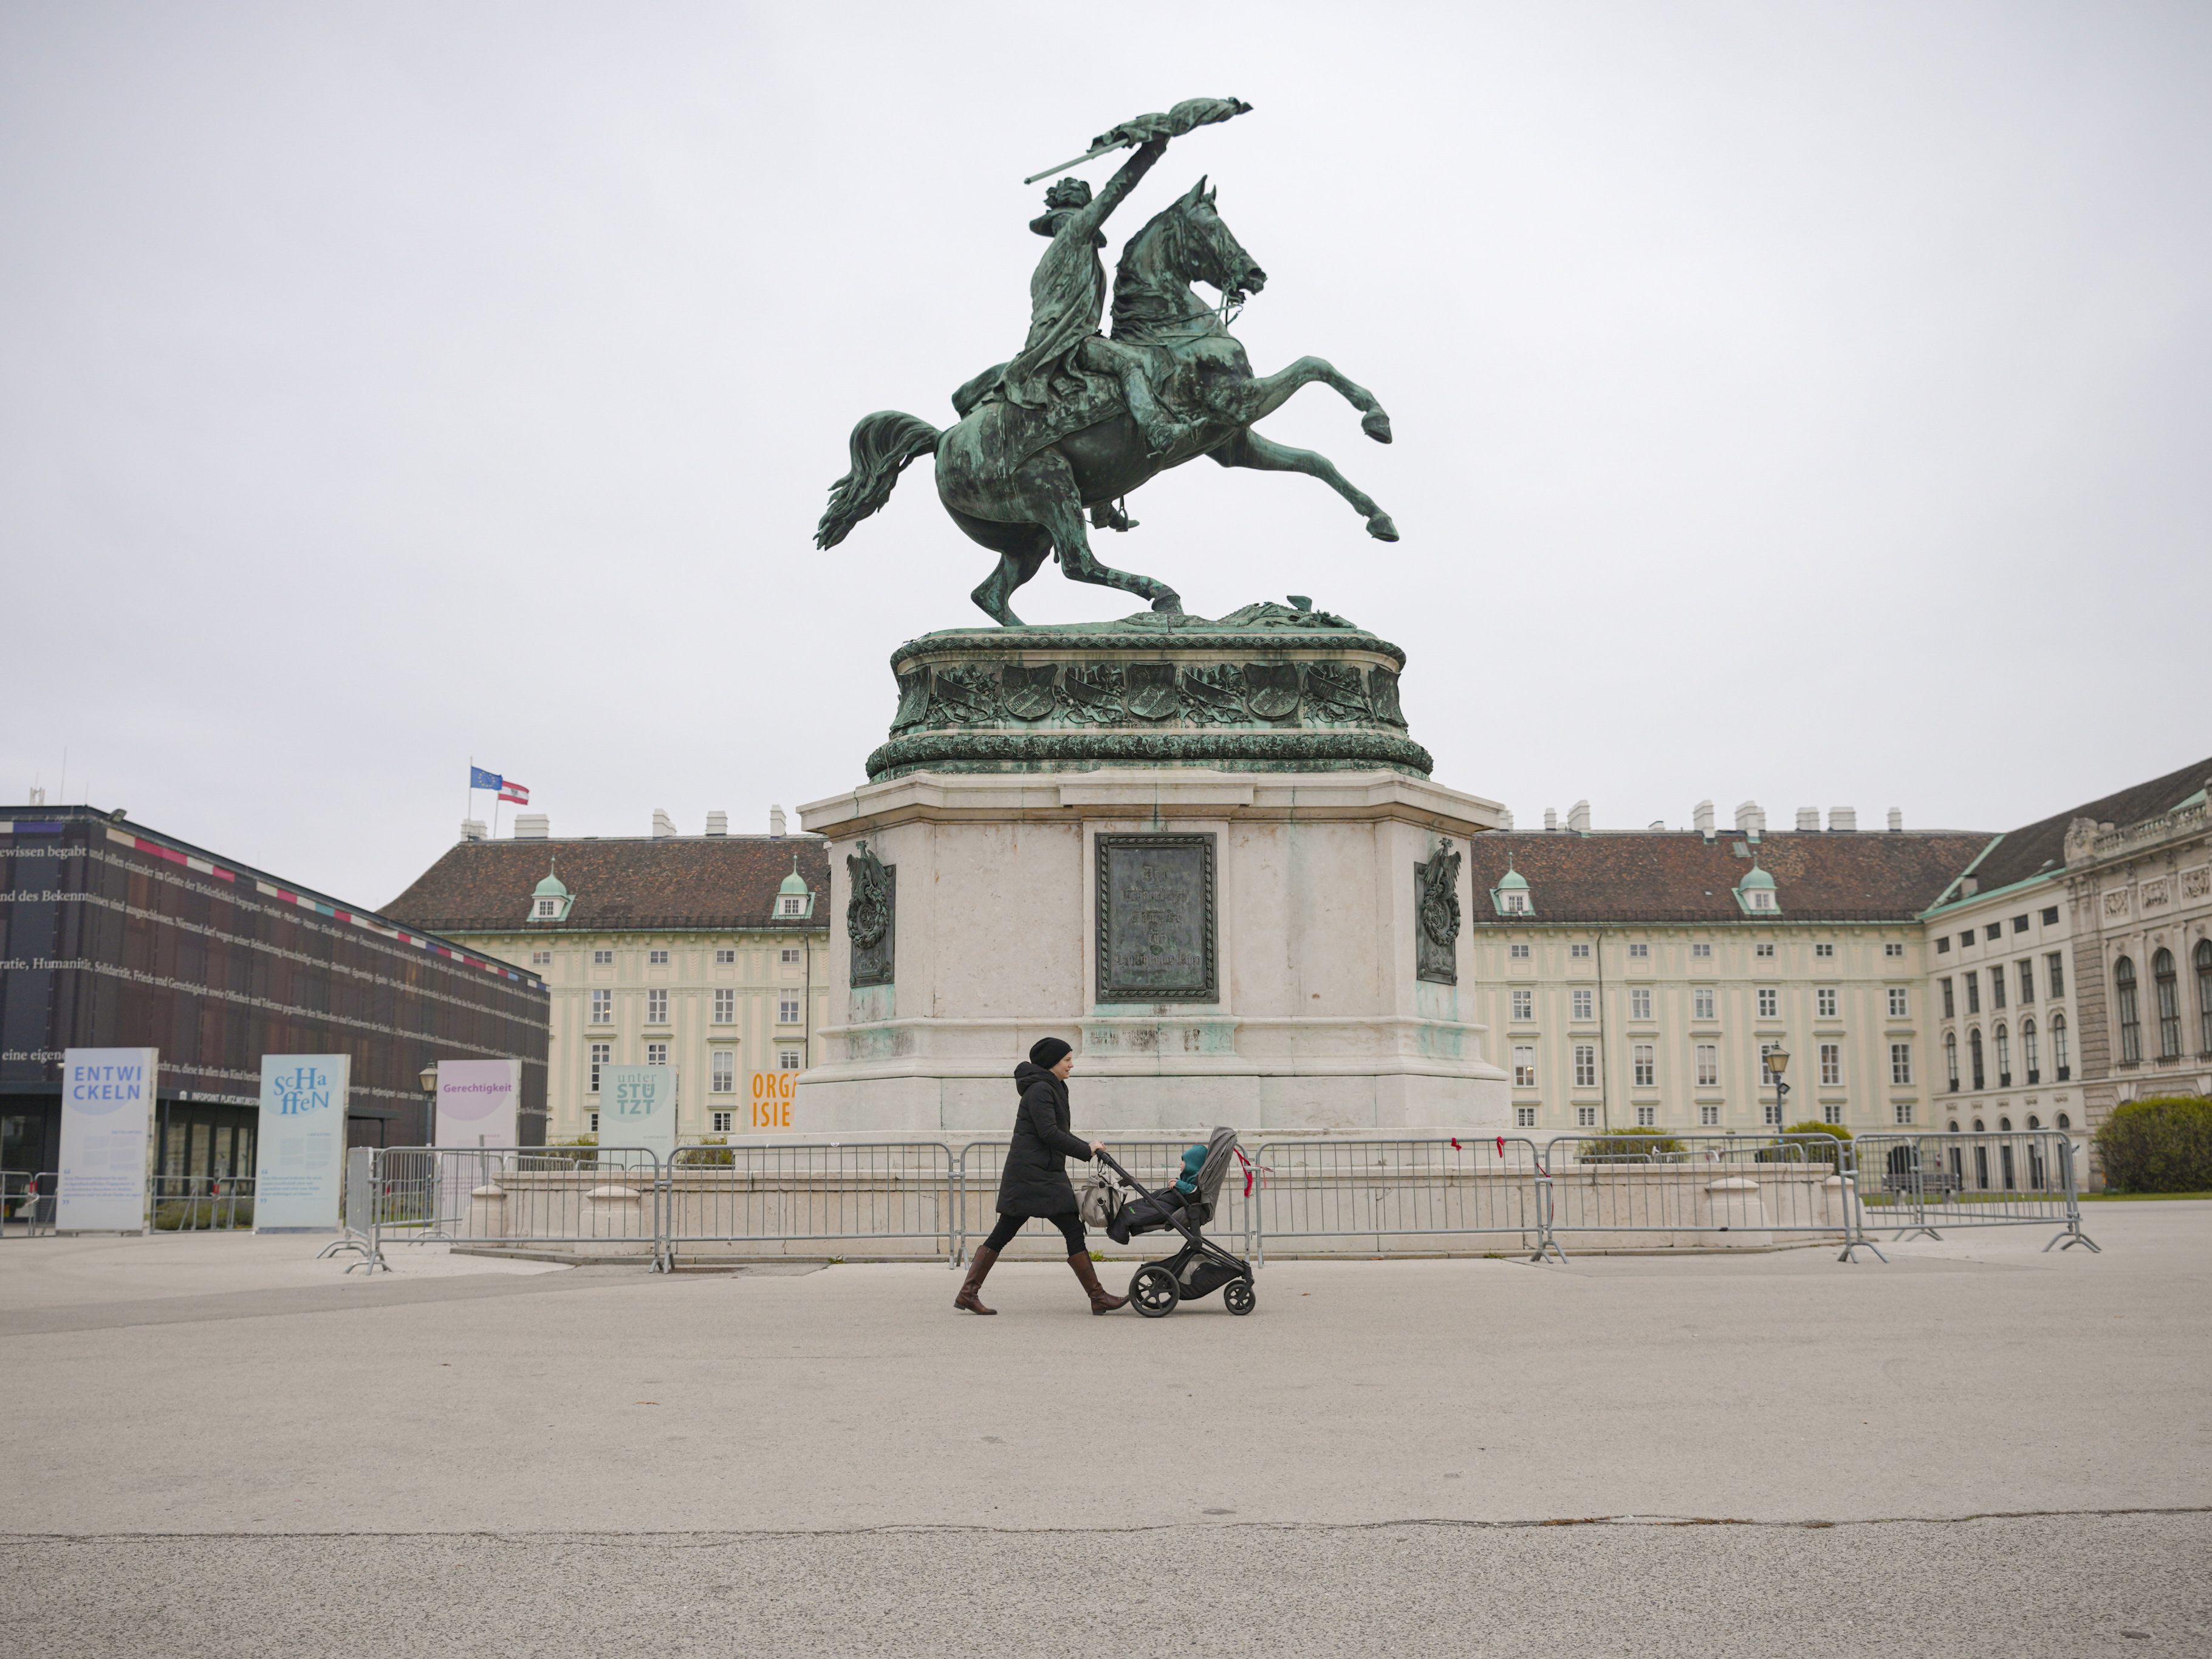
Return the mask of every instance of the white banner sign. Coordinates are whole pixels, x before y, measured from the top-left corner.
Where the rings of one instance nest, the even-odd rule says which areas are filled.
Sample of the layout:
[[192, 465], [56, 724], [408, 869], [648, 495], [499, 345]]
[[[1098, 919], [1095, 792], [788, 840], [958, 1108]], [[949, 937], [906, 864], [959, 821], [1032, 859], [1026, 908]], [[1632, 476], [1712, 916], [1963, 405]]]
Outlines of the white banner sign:
[[510, 1148], [518, 1145], [518, 1115], [522, 1063], [518, 1060], [441, 1060], [437, 1068], [438, 1085], [434, 1139], [441, 1148]]
[[57, 1228], [60, 1230], [140, 1231], [144, 1228], [158, 1054], [154, 1048], [70, 1048], [64, 1054]]
[[623, 1065], [601, 1067], [598, 1141], [604, 1163], [624, 1148], [650, 1152], [665, 1164], [678, 1144], [678, 1105], [679, 1068], [665, 1066]]
[[255, 1231], [331, 1231], [338, 1227], [345, 1152], [349, 1055], [264, 1055], [262, 1059], [254, 1219]]

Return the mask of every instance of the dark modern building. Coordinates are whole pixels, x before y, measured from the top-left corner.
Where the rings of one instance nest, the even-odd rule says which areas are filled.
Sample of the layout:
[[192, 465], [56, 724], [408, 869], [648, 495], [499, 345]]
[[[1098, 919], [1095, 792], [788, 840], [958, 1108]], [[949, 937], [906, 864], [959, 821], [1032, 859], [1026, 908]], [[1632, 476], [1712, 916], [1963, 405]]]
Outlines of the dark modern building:
[[61, 1068], [68, 1048], [150, 1047], [159, 1050], [157, 1101], [160, 1170], [169, 1176], [252, 1173], [261, 1058], [265, 1053], [350, 1054], [349, 1144], [421, 1145], [429, 1135], [420, 1073], [437, 1059], [520, 1059], [524, 1139], [543, 1138], [550, 995], [543, 980], [526, 970], [90, 807], [0, 806], [0, 1168], [33, 1172], [55, 1169], [58, 1155]]

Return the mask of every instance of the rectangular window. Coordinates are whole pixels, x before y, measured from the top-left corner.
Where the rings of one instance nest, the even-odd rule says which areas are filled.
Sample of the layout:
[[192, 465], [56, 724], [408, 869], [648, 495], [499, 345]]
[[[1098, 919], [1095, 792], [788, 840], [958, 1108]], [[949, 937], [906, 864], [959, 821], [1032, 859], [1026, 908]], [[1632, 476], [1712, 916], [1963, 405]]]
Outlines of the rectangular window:
[[653, 949], [648, 951], [648, 965], [663, 966], [669, 965], [670, 953], [667, 949]]
[[1843, 1121], [1844, 1109], [1841, 1103], [1826, 1103], [1823, 1107], [1823, 1121], [1829, 1124], [1839, 1124]]
[[1822, 1087], [1839, 1087], [1843, 1081], [1842, 1073], [1841, 1044], [1823, 1042], [1819, 1046], [1820, 1079]]
[[785, 1071], [797, 1071], [802, 1069], [802, 1057], [799, 1050], [795, 1048], [786, 1048], [779, 1051], [779, 1069]]
[[1650, 947], [1648, 943], [1630, 943], [1628, 952], [1630, 958], [1635, 960], [1648, 960], [1650, 957]]
[[2031, 925], [2028, 915], [2023, 914], [2013, 919], [2012, 925], [2013, 930], [2015, 933], [2027, 932]]
[[1817, 943], [1814, 947], [1816, 958], [1832, 958], [1836, 953], [1833, 943]]
[[1656, 1127], [1656, 1106], [1646, 1104], [1636, 1107], [1637, 1125], [1641, 1127]]
[[1998, 1009], [2007, 1006], [2007, 979], [2002, 963], [1992, 964], [1990, 973], [1990, 980], [1992, 1007]]
[[1948, 954], [1951, 948], [1951, 941], [1948, 934], [1938, 938], [1936, 942], [1936, 948], [1937, 954]]
[[1890, 1061], [1893, 1085], [1909, 1085], [1913, 1082], [1911, 1054], [1911, 1045], [1908, 1042], [1893, 1042], [1889, 1045]]
[[1700, 942], [1692, 944], [1692, 955], [1693, 959], [1710, 960], [1712, 955], [1712, 947], [1710, 943]]
[[2019, 983], [2019, 1001], [2024, 1006], [2033, 1004], [2034, 998], [2032, 959], [2022, 958], [2018, 964]]
[[736, 1054], [729, 1049], [720, 1049], [712, 1054], [710, 1062], [710, 1089], [713, 1093], [726, 1094], [735, 1092]]
[[1884, 953], [1886, 957], [1894, 959], [1901, 959], [1905, 954], [1903, 943], [1892, 941], [1885, 944]]
[[1966, 1011], [1970, 1015], [1980, 1012], [1980, 1000], [1978, 975], [1978, 970], [1969, 970], [1964, 975], [1966, 991]]
[[1835, 988], [1820, 988], [1816, 990], [1816, 1018], [1833, 1018], [1838, 1017], [1838, 993]]
[[605, 1024], [613, 1023], [613, 991], [606, 988], [594, 988], [591, 994], [590, 1023], [596, 1024]]
[[531, 960], [532, 965], [537, 967], [550, 966], [553, 954], [550, 951], [532, 951]]
[[799, 998], [786, 996], [779, 998], [778, 1007], [778, 1023], [781, 1024], [799, 1024], [801, 1017], [801, 1006]]
[[1515, 1107], [1515, 1126], [1520, 1128], [1534, 1128], [1537, 1123], [1538, 1108], [1531, 1104]]
[[588, 1115], [589, 1128], [590, 1132], [595, 1134], [599, 1131], [599, 1113], [593, 1111]]
[[1948, 976], [1942, 979], [1939, 982], [1941, 988], [1943, 1017], [1948, 1019], [1955, 1017], [1955, 1006], [1954, 986], [1953, 979]]
[[799, 965], [801, 962], [801, 952], [799, 947], [781, 947], [779, 953], [780, 965], [793, 966]]
[[588, 1093], [596, 1094], [600, 1092], [602, 1067], [611, 1064], [612, 1044], [605, 1042], [593, 1042], [589, 1047], [590, 1061]]
[[2056, 906], [2042, 909], [2040, 919], [2042, 923], [2046, 926], [2056, 926], [2059, 920], [2059, 910]]
[[1717, 1087], [1720, 1080], [1717, 1044], [1703, 1043], [1694, 1047], [1697, 1086], [1703, 1088]]
[[1706, 1103], [1699, 1107], [1699, 1120], [1701, 1127], [1715, 1127], [1719, 1124], [1721, 1109], [1717, 1103]]
[[2052, 999], [2062, 998], [2064, 994], [2064, 975], [2062, 953], [2053, 952], [2046, 954], [2045, 985], [2047, 996]]
[[1594, 1128], [1597, 1121], [1597, 1108], [1585, 1105], [1576, 1107], [1576, 1115], [1577, 1128]]
[[663, 1025], [668, 1024], [669, 994], [665, 988], [652, 988], [647, 993], [647, 1024], [653, 1025]]
[[729, 1133], [733, 1129], [735, 1113], [729, 1111], [716, 1111], [712, 1115], [712, 1127], [715, 1133]]
[[1513, 1084], [1516, 1088], [1532, 1088], [1537, 1086], [1536, 1051], [1534, 1045], [1514, 1045], [1511, 1051], [1513, 1067]]
[[2002, 936], [2002, 924], [1992, 921], [1985, 926], [1985, 939], [1990, 942], [1998, 941]]
[[1693, 1018], [1702, 1021], [1709, 1021], [1717, 1018], [1717, 991], [1712, 988], [1702, 987], [1693, 989]]
[[729, 988], [720, 988], [714, 990], [712, 1018], [714, 1024], [726, 1025], [735, 1024], [735, 989]]
[[1776, 947], [1772, 942], [1759, 943], [1755, 947], [1755, 957], [1761, 958], [1773, 958], [1776, 954]]
[[648, 1042], [645, 1047], [647, 1066], [664, 1066], [668, 1064], [669, 1045], [665, 1042]]
[[1576, 1087], [1585, 1088], [1595, 1087], [1597, 1084], [1597, 1063], [1595, 1045], [1588, 1043], [1579, 1043], [1573, 1046], [1574, 1081]]
[[1893, 1018], [1909, 1018], [1909, 989], [1903, 987], [1890, 987], [1887, 991], [1887, 1015]]
[[735, 964], [737, 957], [736, 950], [732, 947], [718, 947], [714, 953], [714, 963], [719, 966], [732, 966]]
[[1971, 928], [1959, 934], [1960, 944], [1962, 950], [1972, 946], [1975, 941], [1975, 934]]
[[1511, 1018], [1517, 1022], [1527, 1022], [1533, 1019], [1533, 989], [1516, 989], [1511, 992]]
[[610, 949], [594, 949], [592, 952], [592, 963], [596, 966], [608, 966], [613, 964], [614, 952]]
[[1656, 1087], [1656, 1046], [1650, 1043], [1634, 1044], [1632, 1051], [1633, 1086], [1644, 1088]]
[[1588, 988], [1577, 988], [1571, 991], [1571, 1017], [1577, 1021], [1588, 1021], [1594, 1018], [1594, 991]]
[[1571, 957], [1575, 959], [1589, 959], [1591, 954], [1590, 945], [1585, 942], [1571, 944], [1570, 948]]
[[1911, 1127], [1914, 1121], [1914, 1104], [1909, 1102], [1899, 1102], [1893, 1104], [1893, 1123], [1899, 1126]]
[[1774, 988], [1759, 988], [1757, 991], [1757, 1001], [1758, 1017], [1765, 1020], [1778, 1018], [1778, 990]]
[[1631, 1018], [1638, 1020], [1649, 1020], [1652, 1018], [1652, 990], [1646, 987], [1638, 987], [1631, 989]]
[[1531, 953], [1529, 945], [1525, 943], [1513, 943], [1509, 946], [1510, 958], [1514, 960], [1527, 960], [1530, 958]]

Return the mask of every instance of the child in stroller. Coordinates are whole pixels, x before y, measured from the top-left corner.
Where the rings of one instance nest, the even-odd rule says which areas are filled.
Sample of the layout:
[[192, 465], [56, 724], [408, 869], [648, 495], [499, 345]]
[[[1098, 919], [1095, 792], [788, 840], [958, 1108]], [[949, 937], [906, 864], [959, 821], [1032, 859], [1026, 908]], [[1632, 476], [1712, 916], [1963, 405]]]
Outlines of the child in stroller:
[[1145, 1188], [1109, 1155], [1101, 1152], [1100, 1162], [1138, 1195], [1109, 1206], [1104, 1227], [1116, 1243], [1127, 1243], [1133, 1236], [1170, 1229], [1185, 1241], [1174, 1255], [1139, 1266], [1131, 1281], [1128, 1298], [1141, 1314], [1157, 1319], [1172, 1311], [1179, 1303], [1222, 1290], [1224, 1304], [1233, 1315], [1249, 1314], [1256, 1302], [1250, 1266], [1204, 1237], [1201, 1227], [1212, 1219], [1221, 1185], [1237, 1149], [1236, 1131], [1219, 1127], [1203, 1146], [1193, 1146], [1184, 1154], [1182, 1175], [1170, 1187], [1155, 1193]]

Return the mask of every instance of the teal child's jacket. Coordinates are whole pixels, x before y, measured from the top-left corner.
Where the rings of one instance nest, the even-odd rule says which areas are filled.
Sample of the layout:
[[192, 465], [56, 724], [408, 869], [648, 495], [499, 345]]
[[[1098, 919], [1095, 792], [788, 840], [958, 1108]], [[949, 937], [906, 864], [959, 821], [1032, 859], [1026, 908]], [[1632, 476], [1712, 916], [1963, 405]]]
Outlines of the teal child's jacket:
[[1188, 1196], [1195, 1194], [1197, 1188], [1197, 1177], [1205, 1160], [1206, 1150], [1203, 1145], [1189, 1147], [1182, 1157], [1183, 1172], [1174, 1184], [1176, 1190]]

